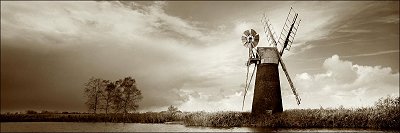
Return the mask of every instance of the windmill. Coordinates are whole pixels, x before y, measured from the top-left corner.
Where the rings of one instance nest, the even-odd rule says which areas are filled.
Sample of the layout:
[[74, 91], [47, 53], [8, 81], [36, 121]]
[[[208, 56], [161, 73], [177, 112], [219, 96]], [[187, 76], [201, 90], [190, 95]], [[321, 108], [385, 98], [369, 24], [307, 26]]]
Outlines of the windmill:
[[[294, 12], [293, 8], [290, 8], [286, 21], [278, 38], [276, 34], [273, 30], [270, 22], [266, 15], [264, 14], [261, 20], [262, 24], [264, 25], [264, 29], [269, 47], [256, 47], [258, 43], [259, 39], [258, 34], [252, 29], [244, 31], [244, 36], [242, 36], [242, 41], [245, 47], [249, 48], [249, 58], [246, 64], [247, 66], [247, 73], [245, 91], [242, 109], [243, 109], [245, 97], [247, 93], [252, 78], [256, 69], [257, 69], [253, 101], [252, 108], [252, 115], [256, 116], [270, 112], [275, 113], [283, 111], [282, 103], [281, 90], [279, 78], [279, 74], [278, 65], [280, 64], [286, 76], [293, 93], [299, 106], [301, 100], [293, 84], [289, 75], [286, 67], [282, 59], [283, 52], [290, 49], [297, 31], [299, 24], [301, 20], [298, 17], [298, 13]], [[254, 68], [250, 78], [250, 80], [248, 83], [249, 68], [251, 64], [254, 64]], [[257, 39], [254, 38], [257, 36]]]

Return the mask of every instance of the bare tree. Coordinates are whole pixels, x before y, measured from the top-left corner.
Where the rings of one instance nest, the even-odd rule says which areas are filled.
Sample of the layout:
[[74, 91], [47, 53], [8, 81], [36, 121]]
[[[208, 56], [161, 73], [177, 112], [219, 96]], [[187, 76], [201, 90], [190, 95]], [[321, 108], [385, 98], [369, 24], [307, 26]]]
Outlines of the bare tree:
[[114, 96], [114, 108], [116, 111], [117, 112], [121, 111], [125, 114], [129, 112], [130, 111], [135, 111], [139, 107], [138, 102], [143, 98], [142, 95], [141, 91], [137, 89], [136, 84], [136, 80], [131, 77], [126, 77], [126, 78], [118, 80], [116, 83], [117, 88], [116, 93]]
[[90, 111], [92, 111], [96, 114], [98, 109], [99, 109], [101, 103], [101, 99], [102, 87], [104, 87], [104, 80], [103, 80], [99, 78], [95, 78], [93, 77], [89, 79], [89, 80], [85, 85], [84, 92], [87, 98], [88, 98], [86, 102], [85, 103]]
[[114, 85], [115, 85], [114, 92], [112, 96], [112, 104], [111, 108], [113, 109], [115, 113], [117, 113], [121, 111], [123, 107], [123, 103], [122, 92], [120, 88], [122, 81], [123, 80], [120, 80], [116, 81]]
[[108, 80], [104, 81], [104, 82], [106, 85], [106, 87], [104, 87], [104, 91], [101, 92], [103, 92], [102, 94], [102, 98], [104, 102], [103, 103], [102, 109], [104, 110], [107, 115], [109, 111], [109, 109], [111, 109], [113, 103], [112, 102], [112, 101], [115, 96], [114, 96], [116, 92], [114, 91], [116, 91], [116, 87], [115, 83], [111, 82]]
[[138, 103], [142, 98], [141, 91], [137, 89], [136, 85], [136, 81], [132, 77], [128, 77], [119, 80], [115, 82], [109, 82], [111, 81], [92, 77], [85, 85], [85, 93], [87, 100], [85, 103], [90, 111], [96, 114], [100, 110], [104, 110], [107, 115], [112, 108], [116, 113], [121, 112], [125, 114], [131, 111], [135, 111], [139, 107]]

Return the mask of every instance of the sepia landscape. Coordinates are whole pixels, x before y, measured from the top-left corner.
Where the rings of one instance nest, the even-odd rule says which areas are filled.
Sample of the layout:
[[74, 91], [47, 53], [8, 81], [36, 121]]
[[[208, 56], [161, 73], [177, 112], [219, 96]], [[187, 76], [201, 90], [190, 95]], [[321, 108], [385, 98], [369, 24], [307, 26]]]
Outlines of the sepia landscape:
[[398, 132], [400, 125], [399, 68], [399, 1], [222, 1], [1, 1], [1, 132], [383, 132]]

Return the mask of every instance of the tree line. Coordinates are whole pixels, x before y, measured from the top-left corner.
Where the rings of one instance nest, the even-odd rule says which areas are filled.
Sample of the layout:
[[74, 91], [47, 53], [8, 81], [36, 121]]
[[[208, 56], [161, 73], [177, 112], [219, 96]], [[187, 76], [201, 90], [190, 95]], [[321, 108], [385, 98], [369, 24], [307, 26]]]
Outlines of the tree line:
[[88, 109], [88, 111], [96, 114], [100, 111], [104, 111], [107, 114], [112, 111], [115, 113], [123, 113], [125, 114], [131, 111], [137, 110], [139, 106], [137, 103], [143, 99], [141, 91], [137, 88], [136, 84], [136, 80], [131, 77], [127, 77], [113, 82], [109, 80], [105, 80], [100, 78], [96, 78], [92, 77], [84, 86], [84, 93], [87, 99], [85, 103]]

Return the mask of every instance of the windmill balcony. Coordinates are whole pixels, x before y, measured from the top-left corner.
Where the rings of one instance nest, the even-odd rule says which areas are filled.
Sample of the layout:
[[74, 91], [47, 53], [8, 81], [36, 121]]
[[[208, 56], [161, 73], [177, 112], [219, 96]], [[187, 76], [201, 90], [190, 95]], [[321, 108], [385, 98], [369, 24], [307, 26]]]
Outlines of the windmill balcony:
[[261, 62], [260, 58], [250, 58], [250, 59], [247, 63], [246, 61], [246, 66], [248, 66], [254, 63], [254, 64], [258, 65], [256, 64], [260, 64], [260, 60]]

